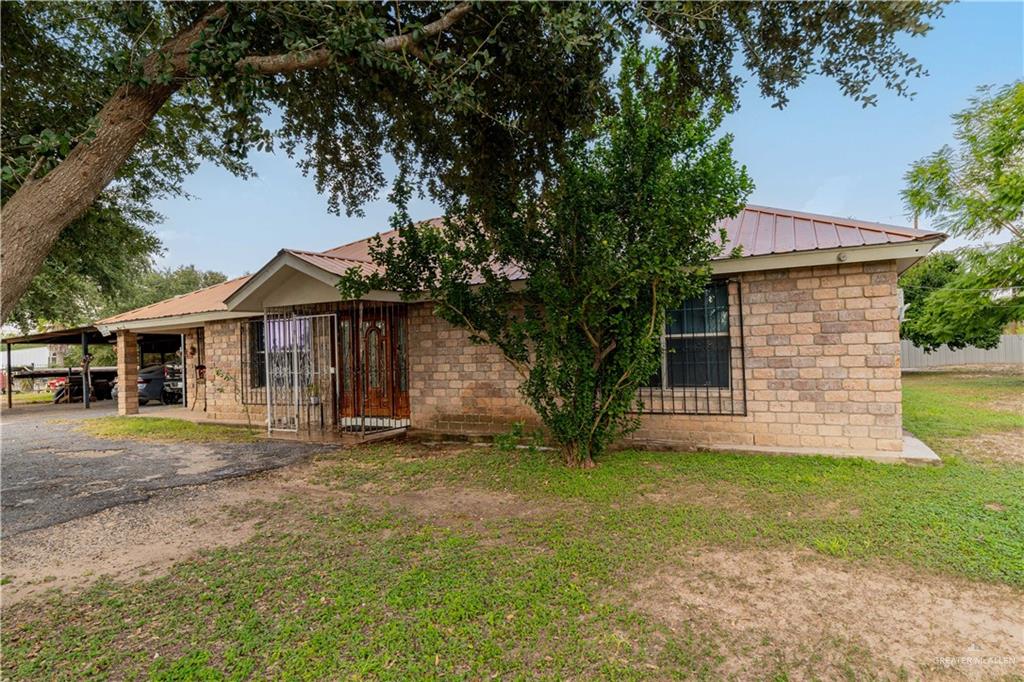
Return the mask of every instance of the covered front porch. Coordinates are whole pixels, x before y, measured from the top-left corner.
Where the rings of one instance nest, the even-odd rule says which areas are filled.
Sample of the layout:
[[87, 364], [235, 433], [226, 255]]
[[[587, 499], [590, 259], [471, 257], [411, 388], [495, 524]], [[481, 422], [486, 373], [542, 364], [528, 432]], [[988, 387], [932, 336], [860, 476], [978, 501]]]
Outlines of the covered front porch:
[[410, 424], [408, 365], [408, 313], [404, 303], [373, 301], [345, 301], [267, 309], [262, 318], [250, 319], [242, 331], [241, 364], [246, 403], [265, 403], [267, 429], [270, 434], [320, 440], [333, 434], [366, 438], [406, 429]]
[[324, 441], [365, 439], [398, 434], [410, 426], [408, 347], [409, 325], [408, 306], [391, 292], [373, 292], [361, 300], [343, 300], [334, 285], [353, 260], [283, 250], [257, 273], [167, 303], [169, 315], [158, 318], [111, 320], [105, 331], [116, 333], [119, 371], [123, 373], [126, 390], [118, 395], [121, 415], [138, 412], [134, 383], [127, 378], [137, 363], [131, 356], [138, 336], [158, 331], [179, 333], [184, 341], [183, 362], [188, 390], [186, 410], [167, 410], [168, 416], [264, 428], [269, 436]]

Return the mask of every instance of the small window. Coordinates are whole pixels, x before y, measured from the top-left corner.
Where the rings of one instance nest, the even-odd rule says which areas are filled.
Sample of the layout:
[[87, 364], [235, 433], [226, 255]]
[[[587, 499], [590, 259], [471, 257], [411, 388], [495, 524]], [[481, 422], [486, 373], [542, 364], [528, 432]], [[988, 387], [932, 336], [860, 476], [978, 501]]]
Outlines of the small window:
[[254, 388], [264, 388], [266, 384], [266, 349], [264, 320], [250, 320], [248, 332], [249, 352], [249, 387]]
[[662, 343], [663, 355], [661, 367], [651, 378], [648, 386], [652, 388], [676, 388], [699, 387], [730, 388], [731, 345], [729, 327], [728, 286], [726, 282], [716, 282], [708, 286], [702, 295], [685, 301], [681, 308], [667, 311]]

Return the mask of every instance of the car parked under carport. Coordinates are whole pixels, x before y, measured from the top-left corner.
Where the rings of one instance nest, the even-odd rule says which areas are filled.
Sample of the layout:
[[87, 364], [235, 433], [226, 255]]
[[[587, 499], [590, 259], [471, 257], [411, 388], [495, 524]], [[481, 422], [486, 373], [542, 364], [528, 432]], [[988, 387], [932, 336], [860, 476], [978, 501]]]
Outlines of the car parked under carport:
[[[176, 404], [183, 401], [183, 384], [181, 368], [178, 364], [167, 363], [146, 366], [139, 370], [137, 381], [138, 396], [140, 405], [146, 405], [150, 402], [158, 402], [162, 404]], [[116, 379], [111, 392], [112, 399], [116, 401], [118, 393], [118, 385]]]

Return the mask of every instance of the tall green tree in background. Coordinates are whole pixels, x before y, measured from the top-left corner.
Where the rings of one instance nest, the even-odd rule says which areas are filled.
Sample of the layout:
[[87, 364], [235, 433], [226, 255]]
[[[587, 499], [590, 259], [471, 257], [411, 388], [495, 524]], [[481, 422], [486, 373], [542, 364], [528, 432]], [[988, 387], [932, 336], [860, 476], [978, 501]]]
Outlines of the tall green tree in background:
[[134, 282], [116, 299], [108, 301], [104, 307], [102, 314], [108, 316], [155, 303], [170, 298], [222, 283], [227, 280], [225, 274], [215, 271], [207, 271], [201, 270], [192, 265], [169, 268], [154, 268], [149, 270]]
[[[10, 320], [26, 332], [54, 323], [66, 326], [74, 326], [185, 294], [226, 281], [225, 275], [215, 271], [203, 271], [192, 265], [162, 268], [153, 266], [143, 259], [141, 266], [134, 264], [124, 270], [132, 271], [132, 276], [111, 292], [105, 292], [89, 278], [69, 276], [65, 273], [57, 273], [53, 279], [38, 278]], [[46, 311], [46, 316], [40, 316], [37, 311]], [[99, 264], [98, 269], [109, 264]]]
[[[586, 131], [609, 100], [605, 75], [621, 46], [651, 31], [666, 45], [663, 60], [678, 69], [678, 101], [694, 95], [733, 98], [741, 84], [732, 67], [742, 63], [765, 95], [783, 106], [787, 91], [813, 72], [834, 77], [844, 93], [868, 104], [875, 81], [904, 95], [921, 67], [897, 42], [903, 35], [924, 35], [941, 12], [940, 3], [547, 2], [511, 3], [459, 2], [130, 2], [26, 3], [2, 2], [2, 51], [3, 240], [0, 255], [0, 318], [7, 319], [41, 270], [75, 273], [109, 291], [131, 273], [132, 260], [85, 259], [101, 267], [79, 268], [68, 249], [54, 249], [67, 232], [80, 232], [68, 246], [102, 249], [114, 257], [128, 246], [141, 255], [155, 248], [144, 232], [153, 219], [152, 199], [181, 194], [181, 180], [205, 159], [245, 176], [249, 149], [268, 149], [274, 141], [311, 176], [332, 210], [356, 210], [383, 189], [382, 158], [392, 156], [423, 192], [471, 196], [480, 207], [531, 188], [536, 177], [560, 158], [573, 131]], [[117, 224], [119, 243], [101, 243], [99, 222]], [[281, 124], [271, 131], [264, 122], [269, 112], [279, 112]]]
[[907, 208], [915, 215], [931, 216], [934, 225], [954, 236], [982, 239], [1009, 232], [1010, 240], [1002, 245], [962, 249], [952, 254], [934, 254], [900, 278], [907, 306], [900, 334], [928, 352], [944, 345], [954, 349], [970, 345], [987, 349], [998, 345], [1000, 335], [1009, 322], [1024, 320], [1024, 82], [1017, 82], [1001, 88], [982, 88], [967, 109], [954, 116], [956, 147], [947, 146], [913, 165], [906, 175], [903, 195]]
[[449, 206], [444, 227], [410, 225], [404, 215], [396, 218], [400, 239], [372, 241], [371, 253], [385, 274], [365, 278], [354, 268], [341, 283], [343, 296], [356, 296], [372, 288], [397, 290], [412, 298], [427, 293], [440, 317], [468, 331], [474, 341], [495, 345], [522, 377], [521, 392], [563, 450], [567, 464], [587, 467], [610, 443], [637, 427], [638, 390], [660, 366], [660, 337], [667, 309], [703, 292], [710, 274], [709, 262], [721, 249], [717, 222], [740, 212], [752, 187], [744, 171], [732, 161], [730, 136], [716, 137], [723, 110], [720, 103], [707, 103], [696, 95], [682, 103], [674, 94], [683, 75], [673, 63], [660, 61], [658, 51], [642, 56], [630, 50], [623, 57], [613, 112], [598, 119], [595, 136], [571, 137], [565, 162], [544, 180], [539, 202], [532, 193], [523, 192], [503, 209], [483, 216], [470, 199]]

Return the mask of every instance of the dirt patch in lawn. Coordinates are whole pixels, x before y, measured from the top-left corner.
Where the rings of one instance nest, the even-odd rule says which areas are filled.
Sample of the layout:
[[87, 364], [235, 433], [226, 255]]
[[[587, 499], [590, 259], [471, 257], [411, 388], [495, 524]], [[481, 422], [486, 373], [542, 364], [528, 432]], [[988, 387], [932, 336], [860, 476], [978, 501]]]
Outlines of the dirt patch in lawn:
[[642, 495], [643, 501], [660, 505], [696, 505], [710, 509], [726, 510], [750, 518], [758, 511], [748, 495], [748, 490], [740, 485], [722, 481], [707, 481], [681, 480], [674, 481], [669, 485], [663, 485]]
[[858, 517], [862, 511], [845, 500], [820, 498], [804, 494], [788, 505], [782, 504], [779, 498], [767, 492], [753, 490], [738, 483], [719, 480], [677, 480], [642, 494], [641, 499], [649, 503], [672, 506], [695, 505], [710, 510], [719, 510], [749, 518], [765, 515], [767, 509], [783, 508], [786, 518], [817, 519], [839, 519]]
[[711, 629], [722, 648], [721, 676], [742, 679], [768, 677], [774, 669], [787, 670], [790, 679], [858, 677], [857, 671], [884, 678], [906, 675], [911, 679], [987, 679], [1024, 673], [1024, 594], [1009, 587], [971, 583], [959, 579], [889, 572], [883, 569], [852, 565], [803, 551], [733, 550], [717, 549], [678, 558], [633, 585], [629, 595], [634, 604], [677, 633]]
[[301, 521], [300, 514], [286, 514], [269, 504], [290, 495], [305, 499], [318, 496], [329, 502], [345, 503], [353, 497], [348, 493], [323, 489], [308, 483], [308, 464], [247, 478], [226, 480], [203, 485], [179, 487], [158, 492], [145, 502], [121, 505], [58, 525], [19, 534], [3, 541], [0, 551], [6, 583], [1, 589], [5, 606], [53, 588], [76, 590], [86, 587], [103, 575], [129, 580], [160, 576], [175, 564], [205, 550], [235, 546], [247, 540], [266, 524], [294, 524]]
[[986, 433], [963, 438], [945, 439], [940, 449], [945, 452], [954, 452], [974, 462], [1001, 464], [1024, 465], [1024, 430]]
[[995, 410], [1009, 412], [1019, 416], [1024, 415], [1024, 394], [993, 401], [988, 403], [988, 407]]
[[555, 508], [547, 502], [541, 507], [512, 493], [471, 488], [436, 487], [424, 490], [413, 490], [383, 497], [380, 501], [389, 506], [401, 508], [419, 517], [443, 521], [466, 522], [474, 525], [478, 523], [496, 520], [532, 518], [550, 515]]
[[[511, 493], [468, 488], [439, 487], [395, 493], [378, 492], [371, 489], [337, 490], [316, 484], [320, 469], [328, 462], [309, 462], [246, 478], [226, 480], [203, 485], [174, 488], [159, 492], [143, 503], [122, 505], [51, 527], [22, 533], [2, 543], [3, 576], [9, 581], [1, 589], [5, 606], [54, 588], [77, 592], [104, 575], [124, 580], [148, 579], [165, 574], [173, 565], [203, 551], [240, 545], [261, 530], [280, 530], [294, 532], [309, 520], [310, 501], [318, 511], [328, 511], [332, 505], [355, 503], [381, 509], [401, 510], [437, 524], [480, 527], [493, 520], [528, 518], [554, 513], [552, 506], [541, 509]], [[295, 504], [274, 504], [293, 497]]]

